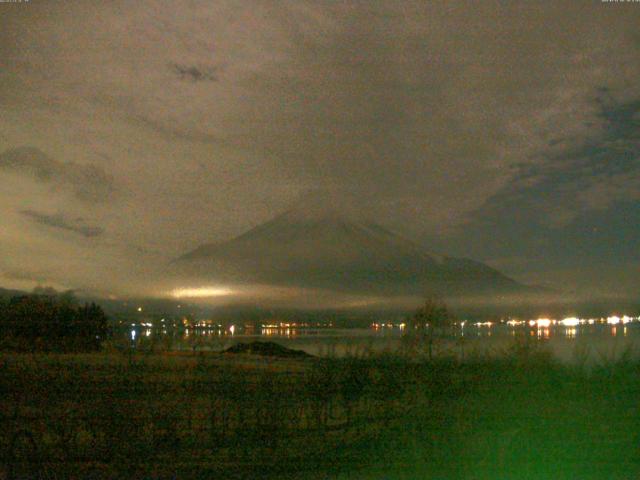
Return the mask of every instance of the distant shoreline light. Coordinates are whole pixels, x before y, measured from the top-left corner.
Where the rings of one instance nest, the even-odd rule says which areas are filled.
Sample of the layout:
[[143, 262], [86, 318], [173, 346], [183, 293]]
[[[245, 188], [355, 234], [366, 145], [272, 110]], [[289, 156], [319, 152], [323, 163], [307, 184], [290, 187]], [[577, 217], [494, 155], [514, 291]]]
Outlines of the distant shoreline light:
[[177, 288], [171, 291], [171, 295], [176, 298], [201, 298], [225, 296], [235, 293], [232, 289], [224, 287], [198, 287], [194, 288]]

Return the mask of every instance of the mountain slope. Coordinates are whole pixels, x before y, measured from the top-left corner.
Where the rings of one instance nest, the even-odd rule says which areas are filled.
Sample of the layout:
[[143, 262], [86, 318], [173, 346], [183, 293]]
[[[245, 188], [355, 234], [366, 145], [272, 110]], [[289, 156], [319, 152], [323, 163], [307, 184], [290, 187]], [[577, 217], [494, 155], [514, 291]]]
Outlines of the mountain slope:
[[429, 292], [447, 295], [516, 292], [524, 287], [495, 270], [481, 263], [470, 260], [428, 254], [421, 247], [409, 240], [374, 223], [354, 221], [334, 211], [309, 213], [291, 210], [231, 240], [221, 243], [203, 245], [177, 259], [174, 263], [175, 268], [186, 275], [240, 283], [244, 282], [329, 289], [343, 292], [389, 294], [423, 294]]

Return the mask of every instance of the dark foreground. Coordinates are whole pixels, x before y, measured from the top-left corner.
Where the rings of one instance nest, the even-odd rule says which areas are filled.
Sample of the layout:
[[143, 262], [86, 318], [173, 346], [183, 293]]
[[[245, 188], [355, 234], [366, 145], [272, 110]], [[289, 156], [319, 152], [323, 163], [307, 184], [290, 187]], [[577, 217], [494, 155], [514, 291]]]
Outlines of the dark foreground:
[[452, 360], [418, 361], [396, 356], [336, 359], [278, 359], [241, 355], [142, 355], [130, 357], [117, 354], [0, 354], [0, 478], [191, 478], [498, 479], [625, 479], [640, 478], [640, 364], [624, 358], [615, 363], [605, 362], [589, 370], [557, 364], [536, 348], [514, 349], [501, 357], [469, 359], [462, 364]]

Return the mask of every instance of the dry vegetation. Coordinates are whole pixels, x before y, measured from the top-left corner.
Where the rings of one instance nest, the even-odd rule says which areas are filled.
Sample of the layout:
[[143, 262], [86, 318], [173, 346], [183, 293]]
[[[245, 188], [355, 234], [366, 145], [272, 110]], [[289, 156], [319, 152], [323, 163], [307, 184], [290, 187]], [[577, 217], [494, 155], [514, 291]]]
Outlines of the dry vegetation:
[[640, 417], [636, 403], [640, 393], [640, 365], [624, 360], [587, 370], [559, 365], [533, 347], [510, 351], [500, 358], [471, 358], [462, 363], [450, 359], [418, 360], [392, 355], [362, 358], [282, 360], [246, 356], [157, 354], [127, 356], [111, 353], [75, 354], [4, 354], [0, 355], [1, 478], [525, 478], [634, 478], [640, 471], [638, 444]]

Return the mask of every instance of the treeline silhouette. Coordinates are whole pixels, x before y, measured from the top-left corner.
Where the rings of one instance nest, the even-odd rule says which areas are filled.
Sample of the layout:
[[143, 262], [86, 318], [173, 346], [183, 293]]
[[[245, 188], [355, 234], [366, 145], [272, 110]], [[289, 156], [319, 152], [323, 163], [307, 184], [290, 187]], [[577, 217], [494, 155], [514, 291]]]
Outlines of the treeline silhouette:
[[34, 293], [16, 296], [0, 301], [0, 349], [16, 351], [40, 351], [81, 352], [96, 351], [101, 348], [101, 344], [109, 334], [108, 319], [102, 308], [94, 303], [80, 305], [70, 291], [60, 294], [51, 289], [35, 289]]

